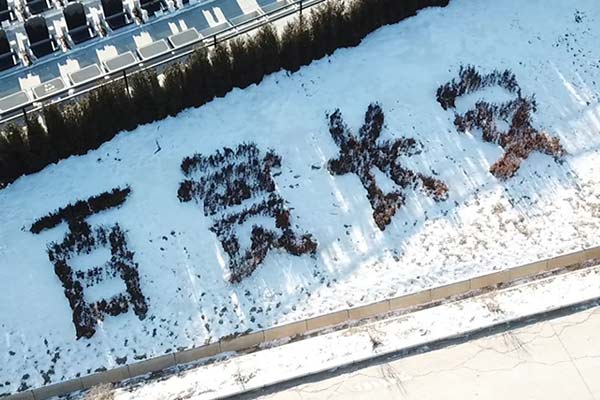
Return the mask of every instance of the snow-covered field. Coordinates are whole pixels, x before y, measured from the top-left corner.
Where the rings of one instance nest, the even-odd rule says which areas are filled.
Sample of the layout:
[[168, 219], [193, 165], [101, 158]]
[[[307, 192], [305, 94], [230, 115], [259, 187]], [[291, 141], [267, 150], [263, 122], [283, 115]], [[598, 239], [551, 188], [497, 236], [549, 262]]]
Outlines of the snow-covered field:
[[[0, 394], [13, 392], [215, 340], [225, 335], [263, 328], [340, 308], [381, 299], [600, 243], [600, 6], [596, 0], [452, 0], [448, 8], [423, 10], [417, 17], [372, 33], [357, 49], [343, 49], [289, 77], [285, 72], [272, 75], [258, 86], [236, 91], [205, 106], [122, 135], [86, 156], [71, 158], [18, 181], [0, 194]], [[200, 205], [178, 201], [179, 183], [185, 178], [179, 167], [184, 157], [198, 153], [209, 155], [225, 146], [234, 147], [243, 142], [255, 142], [264, 153], [271, 148], [283, 159], [274, 179], [279, 195], [289, 203], [294, 230], [311, 233], [320, 245], [315, 255], [294, 256], [275, 249], [250, 277], [237, 284], [228, 283], [228, 259]], [[64, 238], [66, 223], [34, 235], [28, 230], [35, 220], [65, 205], [127, 184], [133, 190], [122, 206], [87, 218], [91, 226], [119, 224], [127, 233], [128, 248], [135, 252], [143, 295], [147, 297], [148, 313], [142, 321], [132, 312], [103, 320], [93, 338], [76, 340], [71, 309], [46, 251], [47, 245]], [[460, 65], [475, 64], [482, 73], [511, 68], [526, 96], [536, 94], [539, 109], [533, 116], [533, 126], [559, 138], [568, 153], [561, 164], [537, 152], [524, 161], [516, 177], [499, 182], [487, 170], [503, 155], [500, 146], [483, 142], [479, 134], [459, 134], [453, 124], [453, 112], [442, 110], [435, 97], [437, 87], [457, 76]], [[326, 116], [338, 107], [352, 132], [358, 132], [368, 105], [378, 100], [387, 118], [383, 138], [411, 137], [421, 142], [422, 153], [402, 159], [402, 166], [446, 182], [449, 198], [437, 203], [420, 191], [406, 191], [406, 203], [383, 232], [375, 225], [367, 193], [356, 175], [331, 176], [326, 165], [339, 151], [329, 132]], [[123, 291], [123, 281], [113, 278], [85, 292], [87, 302]], [[103, 263], [110, 252], [101, 248], [88, 256], [71, 260], [76, 270]], [[461, 98], [456, 106], [462, 112], [481, 95], [493, 100], [507, 94], [492, 90]]]
[[[166, 400], [189, 399], [194, 400], [223, 398], [312, 375], [373, 358], [408, 350], [427, 351], [436, 342], [517, 320], [523, 317], [547, 312], [598, 298], [600, 294], [600, 266], [590, 268], [527, 283], [497, 292], [490, 292], [474, 297], [455, 301], [411, 313], [321, 335], [252, 353], [229, 357], [206, 365], [190, 365], [174, 368], [164, 376], [154, 379], [128, 381], [114, 391], [115, 400]], [[404, 382], [411, 380], [415, 372], [407, 369]], [[85, 397], [76, 395], [69, 397], [77, 399]], [[490, 369], [498, 366], [486, 365]]]

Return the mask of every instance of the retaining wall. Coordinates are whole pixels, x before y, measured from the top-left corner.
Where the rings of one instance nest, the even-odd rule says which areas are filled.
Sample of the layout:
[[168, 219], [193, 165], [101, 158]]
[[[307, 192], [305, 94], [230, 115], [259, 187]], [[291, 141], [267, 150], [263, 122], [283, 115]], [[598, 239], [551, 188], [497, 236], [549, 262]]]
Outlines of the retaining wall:
[[288, 337], [301, 337], [307, 333], [357, 320], [378, 316], [390, 312], [423, 305], [435, 301], [458, 295], [462, 295], [474, 290], [496, 285], [509, 283], [519, 279], [536, 275], [540, 273], [565, 267], [600, 258], [600, 246], [565, 254], [548, 259], [482, 275], [405, 295], [330, 313], [291, 323], [233, 337], [224, 338], [217, 342], [202, 346], [160, 356], [110, 370], [50, 385], [5, 397], [3, 400], [42, 400], [54, 396], [67, 394], [77, 390], [84, 389], [103, 383], [112, 383], [154, 372], [176, 365], [188, 363], [229, 351], [249, 350], [267, 342]]

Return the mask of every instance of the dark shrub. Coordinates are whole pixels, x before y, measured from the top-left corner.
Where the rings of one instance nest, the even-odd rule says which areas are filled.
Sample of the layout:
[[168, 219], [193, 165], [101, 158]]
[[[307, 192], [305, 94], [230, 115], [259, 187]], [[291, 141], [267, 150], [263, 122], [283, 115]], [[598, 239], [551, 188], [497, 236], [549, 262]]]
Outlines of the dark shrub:
[[22, 128], [14, 124], [10, 124], [5, 127], [5, 131], [0, 133], [0, 189], [7, 183], [12, 181], [22, 175], [28, 168], [29, 153], [27, 144], [25, 140]]
[[249, 45], [247, 41], [243, 38], [234, 38], [229, 45], [232, 62], [231, 66], [232, 82], [233, 87], [245, 88], [255, 82], [254, 76], [256, 55], [255, 49]]
[[[488, 74], [482, 75], [472, 66], [460, 67], [458, 79], [454, 79], [438, 88], [437, 97], [439, 104], [445, 109], [454, 109], [457, 98], [466, 94], [475, 92], [487, 87], [498, 86], [515, 95], [515, 99], [498, 104], [486, 102], [481, 100], [476, 103], [475, 107], [462, 114], [455, 112], [454, 124], [459, 132], [465, 132], [474, 128], [481, 130], [483, 141], [497, 144], [503, 148], [505, 152], [502, 158], [490, 167], [490, 172], [499, 179], [505, 180], [516, 174], [523, 160], [527, 159], [532, 152], [537, 151], [553, 156], [556, 160], [564, 155], [565, 151], [559, 140], [533, 127], [531, 116], [536, 110], [536, 104], [535, 97], [523, 97], [515, 76], [509, 69], [502, 72], [495, 70]], [[509, 126], [508, 130], [502, 132], [497, 125], [498, 120], [506, 121]]]
[[[127, 187], [123, 189], [117, 188], [68, 205], [40, 218], [31, 226], [30, 231], [37, 234], [47, 229], [51, 229], [65, 221], [69, 228], [62, 241], [50, 243], [48, 247], [48, 259], [53, 263], [55, 272], [61, 282], [72, 312], [73, 322], [75, 326], [77, 339], [84, 337], [89, 338], [94, 335], [99, 320], [103, 320], [106, 315], [115, 316], [128, 311], [130, 306], [140, 319], [144, 319], [148, 309], [147, 303], [141, 289], [137, 263], [134, 259], [134, 252], [129, 250], [124, 232], [119, 225], [93, 227], [85, 220], [89, 216], [123, 204], [131, 190]], [[85, 289], [107, 280], [118, 278], [123, 280], [126, 290], [107, 299], [103, 299], [91, 303], [86, 300]], [[100, 247], [110, 248], [111, 257], [105, 264], [93, 267], [85, 271], [75, 270], [68, 263], [74, 255], [87, 254]]]
[[[280, 248], [293, 255], [311, 254], [315, 252], [318, 244], [310, 234], [299, 235], [290, 225], [290, 212], [283, 199], [276, 191], [276, 186], [272, 176], [272, 168], [281, 168], [281, 157], [270, 150], [264, 155], [254, 143], [239, 145], [236, 149], [224, 148], [209, 156], [198, 154], [182, 159], [181, 169], [188, 179], [181, 182], [178, 192], [178, 197], [181, 202], [195, 201], [202, 204], [204, 215], [212, 218], [213, 223], [210, 230], [216, 234], [224, 250], [229, 255], [230, 282], [238, 282], [251, 274], [264, 260], [270, 250]], [[257, 216], [274, 219], [277, 229], [273, 230], [254, 224], [251, 231], [251, 243], [249, 247], [241, 248], [237, 231], [240, 225]], [[230, 208], [240, 206], [235, 212]]]
[[83, 144], [82, 153], [84, 153], [91, 149], [95, 149], [103, 143], [111, 139], [120, 131], [133, 129], [140, 122], [136, 121], [136, 114], [126, 90], [123, 82], [119, 81], [104, 85], [97, 90], [91, 93], [86, 99], [70, 109], [71, 112], [70, 119], [79, 125], [79, 135], [82, 139]]
[[200, 106], [213, 99], [215, 95], [214, 87], [210, 82], [214, 79], [213, 72], [208, 56], [208, 52], [204, 47], [193, 52], [189, 58], [184, 69], [185, 83], [184, 88], [186, 89], [185, 94], [185, 106]]
[[231, 70], [232, 68], [229, 50], [227, 45], [222, 44], [218, 44], [212, 51], [210, 59], [212, 67], [212, 80], [207, 83], [213, 87], [214, 95], [217, 97], [223, 97], [232, 87], [232, 81]]
[[283, 31], [281, 37], [281, 43], [280, 60], [282, 68], [291, 72], [296, 72], [300, 67], [300, 59], [298, 39], [298, 24], [295, 22], [288, 22]]
[[[380, 104], [374, 103], [368, 107], [363, 124], [357, 135], [352, 134], [343, 119], [339, 109], [329, 116], [329, 130], [333, 140], [339, 148], [339, 156], [328, 161], [328, 168], [331, 174], [336, 175], [355, 174], [360, 180], [367, 193], [373, 212], [373, 220], [382, 232], [391, 222], [392, 218], [405, 202], [404, 191], [420, 186], [422, 191], [436, 201], [442, 201], [447, 199], [448, 188], [445, 183], [432, 177], [416, 173], [401, 164], [399, 157], [413, 155], [417, 153], [415, 140], [410, 138], [402, 138], [391, 141], [379, 140], [384, 124], [384, 114]], [[374, 168], [378, 169], [395, 183], [399, 188], [386, 193], [381, 189], [375, 176], [372, 172]]]
[[179, 112], [185, 108], [186, 89], [185, 88], [185, 75], [184, 68], [179, 63], [175, 63], [167, 68], [164, 74], [163, 91], [164, 89], [164, 104], [165, 110], [168, 115], [174, 116]]
[[281, 69], [281, 63], [279, 58], [280, 48], [280, 42], [278, 34], [271, 25], [264, 25], [258, 32], [254, 38], [254, 40], [256, 51], [256, 63], [261, 67], [257, 75], [260, 75], [260, 79], [265, 76]]
[[311, 13], [310, 21], [312, 36], [312, 59], [319, 59], [327, 55], [331, 55], [336, 48], [349, 45], [352, 41], [348, 40], [346, 31], [347, 25], [344, 3], [328, 2], [322, 7], [318, 8]]
[[82, 122], [78, 119], [81, 115], [78, 106], [74, 105], [68, 105], [61, 107], [55, 104], [51, 104], [44, 108], [43, 113], [48, 137], [54, 148], [59, 159], [66, 158], [74, 154], [81, 154], [88, 150], [86, 143], [87, 137], [94, 136], [93, 134], [83, 135], [79, 130]]
[[27, 140], [29, 148], [28, 162], [29, 172], [37, 172], [49, 164], [57, 161], [58, 159], [53, 147], [45, 130], [41, 124], [38, 115], [28, 115], [26, 119]]
[[144, 71], [133, 76], [130, 83], [131, 91], [131, 95], [132, 111], [136, 118], [137, 124], [143, 124], [153, 122], [164, 118], [167, 114], [167, 108], [165, 104], [165, 94], [158, 81], [156, 73], [152, 71]]

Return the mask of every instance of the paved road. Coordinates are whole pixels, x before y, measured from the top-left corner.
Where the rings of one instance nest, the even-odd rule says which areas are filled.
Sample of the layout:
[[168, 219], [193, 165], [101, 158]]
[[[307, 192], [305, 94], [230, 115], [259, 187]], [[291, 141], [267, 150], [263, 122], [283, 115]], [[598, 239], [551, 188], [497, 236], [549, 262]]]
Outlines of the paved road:
[[382, 399], [449, 400], [500, 400], [513, 399], [542, 400], [600, 400], [600, 306], [552, 320], [549, 320], [429, 352], [378, 364], [335, 376], [321, 377], [315, 382], [304, 383], [277, 393], [259, 397], [265, 400], [352, 399], [378, 400]]

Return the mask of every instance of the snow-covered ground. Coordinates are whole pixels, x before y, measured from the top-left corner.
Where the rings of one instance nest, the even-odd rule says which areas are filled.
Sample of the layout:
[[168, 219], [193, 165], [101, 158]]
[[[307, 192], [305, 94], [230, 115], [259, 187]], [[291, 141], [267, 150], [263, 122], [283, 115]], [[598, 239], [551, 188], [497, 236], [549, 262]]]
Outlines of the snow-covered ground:
[[[9, 393], [215, 340], [229, 334], [268, 327], [336, 309], [398, 295], [600, 243], [600, 31], [600, 6], [596, 0], [452, 0], [448, 8], [424, 10], [416, 17], [373, 33], [357, 48], [340, 50], [290, 76], [281, 71], [247, 90], [238, 90], [205, 106], [122, 135], [83, 157], [74, 157], [18, 181], [0, 193], [0, 394]], [[178, 201], [182, 159], [195, 153], [209, 155], [223, 147], [253, 141], [265, 152], [270, 148], [282, 157], [281, 174], [274, 176], [279, 194], [288, 202], [295, 230], [311, 233], [320, 245], [315, 255], [294, 256], [273, 250], [250, 278], [232, 286], [227, 280], [227, 257], [198, 204]], [[128, 184], [133, 191], [123, 206], [87, 218], [91, 225], [120, 223], [139, 268], [140, 285], [149, 305], [146, 319], [140, 320], [132, 313], [106, 318], [92, 338], [76, 340], [71, 310], [46, 252], [48, 243], [61, 241], [68, 227], [64, 224], [36, 235], [28, 231], [35, 219], [76, 201]], [[537, 94], [538, 110], [533, 117], [535, 127], [559, 138], [568, 153], [562, 164], [537, 152], [524, 161], [517, 175], [502, 183], [487, 171], [503, 152], [499, 146], [483, 142], [477, 134], [458, 134], [453, 124], [453, 112], [442, 110], [435, 97], [437, 87], [455, 77], [461, 65], [474, 64], [483, 73], [509, 68], [514, 72], [525, 95]], [[384, 232], [375, 225], [365, 190], [355, 175], [332, 176], [326, 162], [339, 155], [328, 129], [326, 115], [339, 107], [352, 132], [358, 132], [369, 102], [380, 101], [386, 116], [385, 138], [412, 137], [422, 143], [422, 153], [402, 160], [404, 166], [446, 182], [450, 198], [438, 203], [418, 191], [406, 191], [407, 201]], [[88, 301], [122, 291], [122, 282], [116, 279], [85, 294]], [[77, 269], [106, 259], [108, 252], [98, 251], [73, 263]], [[478, 97], [463, 97], [457, 105], [461, 110]], [[504, 93], [481, 93], [492, 99]]]
[[128, 381], [114, 391], [115, 400], [162, 400], [189, 399], [194, 400], [222, 398], [307, 376], [377, 357], [411, 349], [419, 351], [427, 350], [437, 341], [459, 336], [503, 323], [596, 299], [600, 296], [600, 265], [590, 268], [527, 283], [497, 292], [490, 292], [474, 297], [455, 301], [396, 317], [336, 331], [330, 333], [248, 354], [225, 358], [221, 361], [201, 366], [188, 365], [181, 371], [171, 370], [171, 374], [155, 379], [149, 378], [140, 385], [140, 379]]

